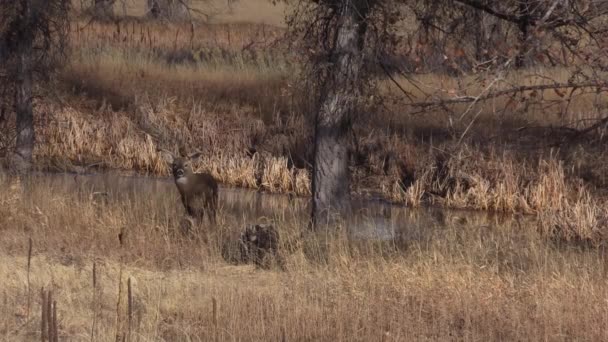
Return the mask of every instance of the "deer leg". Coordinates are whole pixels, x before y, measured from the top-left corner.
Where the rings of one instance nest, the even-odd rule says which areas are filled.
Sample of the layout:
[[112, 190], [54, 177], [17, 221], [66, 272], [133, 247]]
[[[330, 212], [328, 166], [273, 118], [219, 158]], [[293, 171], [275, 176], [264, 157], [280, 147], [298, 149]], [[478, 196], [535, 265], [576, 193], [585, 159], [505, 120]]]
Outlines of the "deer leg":
[[205, 209], [206, 209], [210, 224], [211, 224], [215, 226], [216, 222], [216, 206], [215, 204], [216, 202], [212, 194], [211, 196], [206, 199], [205, 205]]

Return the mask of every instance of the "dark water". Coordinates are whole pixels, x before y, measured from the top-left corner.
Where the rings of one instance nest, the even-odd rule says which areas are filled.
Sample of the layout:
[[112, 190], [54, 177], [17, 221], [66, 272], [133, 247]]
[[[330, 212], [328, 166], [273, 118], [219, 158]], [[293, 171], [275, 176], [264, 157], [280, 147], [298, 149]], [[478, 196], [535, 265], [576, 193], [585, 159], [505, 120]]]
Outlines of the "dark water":
[[[486, 230], [501, 226], [511, 227], [515, 229], [521, 225], [521, 218], [508, 215], [496, 215], [472, 211], [457, 211], [434, 208], [409, 208], [377, 200], [353, 199], [354, 214], [343, 223], [352, 238], [379, 240], [391, 240], [395, 239], [424, 241], [430, 235], [449, 227], [460, 226], [478, 230]], [[71, 174], [39, 174], [34, 176], [38, 183], [42, 180], [52, 188], [64, 193], [81, 193], [85, 196], [91, 197], [102, 196], [117, 204], [123, 201], [156, 201], [173, 205], [182, 210], [178, 192], [171, 178], [157, 178], [138, 176], [123, 176], [114, 174], [77, 175]], [[310, 211], [310, 199], [277, 194], [269, 194], [251, 190], [220, 187], [219, 206], [222, 214], [239, 223], [252, 223], [276, 220], [278, 221], [293, 220], [304, 222], [308, 220]]]

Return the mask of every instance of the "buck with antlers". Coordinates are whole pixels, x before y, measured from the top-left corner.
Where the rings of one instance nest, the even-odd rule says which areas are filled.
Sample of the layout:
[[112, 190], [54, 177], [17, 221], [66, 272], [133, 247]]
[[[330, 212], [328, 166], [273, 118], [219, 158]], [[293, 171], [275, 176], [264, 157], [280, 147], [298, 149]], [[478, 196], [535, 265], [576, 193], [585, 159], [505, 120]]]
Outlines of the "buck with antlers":
[[206, 211], [210, 222], [215, 225], [217, 203], [218, 201], [218, 184], [214, 177], [208, 173], [194, 173], [192, 167], [192, 161], [200, 157], [201, 153], [199, 152], [188, 155], [180, 151], [181, 156], [175, 156], [172, 152], [165, 150], [160, 150], [164, 152], [164, 158], [170, 165], [176, 186], [180, 194], [182, 202], [188, 215], [201, 220], [203, 219]]

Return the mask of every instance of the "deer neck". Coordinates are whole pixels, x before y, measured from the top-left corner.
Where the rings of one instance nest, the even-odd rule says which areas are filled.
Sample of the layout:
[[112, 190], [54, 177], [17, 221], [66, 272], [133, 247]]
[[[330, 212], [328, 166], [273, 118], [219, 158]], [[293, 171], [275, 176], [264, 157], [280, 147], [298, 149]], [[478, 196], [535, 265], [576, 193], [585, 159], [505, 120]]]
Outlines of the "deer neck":
[[175, 181], [176, 184], [180, 190], [186, 190], [191, 184], [193, 180], [192, 174], [190, 173], [185, 173], [182, 177], [176, 178]]

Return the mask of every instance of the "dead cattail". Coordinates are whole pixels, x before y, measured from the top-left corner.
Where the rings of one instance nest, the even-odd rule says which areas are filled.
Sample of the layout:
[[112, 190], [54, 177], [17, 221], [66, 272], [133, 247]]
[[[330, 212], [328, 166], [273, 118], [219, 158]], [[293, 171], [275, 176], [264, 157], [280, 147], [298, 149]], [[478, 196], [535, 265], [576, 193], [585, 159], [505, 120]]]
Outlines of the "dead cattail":
[[52, 304], [53, 309], [52, 314], [52, 327], [53, 335], [52, 342], [58, 342], [58, 330], [57, 311], [57, 302], [55, 301], [53, 301], [53, 306]]
[[46, 301], [47, 303], [46, 294], [44, 290], [44, 287], [42, 287], [40, 292], [41, 300], [41, 341], [44, 342], [46, 341], [48, 336], [47, 333], [47, 311], [46, 313], [47, 308]]
[[28, 241], [28, 246], [27, 267], [27, 294], [26, 292], [27, 297], [26, 318], [28, 320], [29, 320], [30, 312], [31, 299], [30, 292], [30, 272], [31, 268], [32, 248], [32, 241], [31, 236]]
[[53, 341], [53, 333], [52, 306], [52, 292], [50, 289], [47, 293], [46, 300], [46, 316], [45, 318], [46, 322], [47, 332], [48, 341], [51, 342]]
[[91, 341], [95, 340], [96, 331], [97, 317], [97, 305], [98, 307], [97, 300], [97, 273], [96, 262], [94, 262], [93, 265], [92, 275], [93, 291], [92, 305], [93, 309], [93, 315], [91, 329]]
[[133, 307], [132, 286], [132, 282], [130, 276], [128, 279], [128, 303], [127, 301], [128, 306], [127, 310], [128, 310], [128, 336], [127, 340], [130, 341], [131, 339], [132, 320], [133, 314]]
[[213, 316], [214, 336], [214, 340], [217, 341], [218, 341], [218, 329], [217, 310], [217, 301], [215, 297], [213, 297], [212, 300], [212, 312]]
[[119, 281], [117, 301], [116, 308], [116, 332], [115, 336], [116, 338], [116, 342], [119, 342], [123, 340], [124, 336], [123, 337], [122, 324], [123, 324], [122, 319], [121, 301], [122, 293], [122, 280], [123, 266], [121, 262], [119, 272]]

